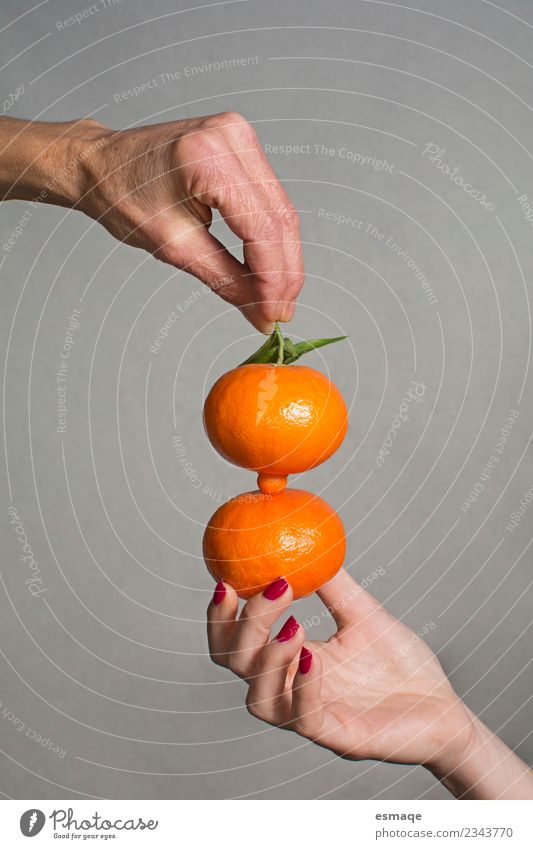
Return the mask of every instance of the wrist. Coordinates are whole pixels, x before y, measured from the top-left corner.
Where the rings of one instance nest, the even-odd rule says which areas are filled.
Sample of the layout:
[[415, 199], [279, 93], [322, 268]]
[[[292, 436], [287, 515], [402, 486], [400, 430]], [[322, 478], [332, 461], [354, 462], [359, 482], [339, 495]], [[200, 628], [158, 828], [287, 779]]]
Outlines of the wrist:
[[482, 742], [482, 724], [477, 718], [458, 698], [449, 711], [449, 717], [452, 721], [451, 725], [455, 729], [455, 733], [445, 735], [441, 741], [432, 760], [425, 765], [440, 781], [446, 780], [447, 776], [455, 775], [463, 768], [465, 763], [471, 763], [479, 749]]
[[76, 121], [57, 123], [45, 123], [7, 119], [1, 124], [0, 163], [0, 183], [3, 199], [33, 200], [69, 207], [76, 207], [86, 190], [83, 163], [89, 152], [102, 136], [111, 132], [94, 119], [81, 119]]
[[100, 123], [92, 119], [84, 119], [79, 121], [72, 122], [64, 136], [53, 145], [51, 153], [54, 168], [56, 169], [51, 187], [51, 193], [55, 193], [61, 200], [52, 202], [58, 202], [65, 206], [83, 208], [83, 200], [92, 187], [87, 175], [86, 163], [95, 156], [106, 140], [113, 132]]
[[462, 739], [460, 748], [451, 744], [441, 747], [441, 751], [432, 764], [426, 764], [436, 778], [444, 784], [456, 798], [467, 799], [533, 799], [533, 774], [527, 765], [479, 719], [463, 704], [464, 713], [470, 718], [468, 732]]

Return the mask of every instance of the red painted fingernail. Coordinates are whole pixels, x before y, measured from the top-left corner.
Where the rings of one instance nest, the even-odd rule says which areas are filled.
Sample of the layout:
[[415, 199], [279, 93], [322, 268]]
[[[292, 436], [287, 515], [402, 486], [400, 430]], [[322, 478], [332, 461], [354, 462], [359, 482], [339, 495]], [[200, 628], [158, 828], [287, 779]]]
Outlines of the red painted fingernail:
[[226, 588], [221, 580], [219, 581], [216, 586], [214, 591], [213, 600], [215, 606], [219, 606], [225, 598], [226, 594]]
[[290, 640], [297, 632], [299, 628], [299, 624], [297, 620], [292, 616], [291, 615], [287, 621], [284, 624], [278, 634], [277, 634], [275, 639], [280, 642], [285, 642]]
[[313, 656], [311, 652], [306, 648], [302, 647], [300, 654], [298, 671], [302, 674], [306, 674], [310, 671], [312, 663]]
[[288, 583], [282, 576], [272, 583], [264, 590], [263, 595], [266, 599], [271, 600], [275, 600], [281, 597], [286, 591], [288, 587]]

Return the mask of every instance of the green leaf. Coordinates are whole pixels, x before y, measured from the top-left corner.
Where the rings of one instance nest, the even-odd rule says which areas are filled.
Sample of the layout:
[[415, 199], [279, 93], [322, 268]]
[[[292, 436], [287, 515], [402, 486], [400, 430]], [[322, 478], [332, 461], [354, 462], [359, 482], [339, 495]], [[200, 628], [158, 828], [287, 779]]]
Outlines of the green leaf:
[[296, 347], [295, 343], [292, 342], [288, 337], [284, 337], [284, 346], [285, 356], [297, 356]]
[[346, 339], [347, 336], [309, 340], [295, 343], [287, 337], [283, 337], [278, 323], [276, 323], [274, 331], [258, 350], [240, 365], [260, 363], [264, 364], [269, 363], [280, 365], [285, 365], [293, 363], [303, 355], [318, 348]]
[[274, 362], [277, 355], [278, 347], [277, 333], [273, 332], [259, 349], [240, 365], [256, 363], [265, 363], [272, 362], [272, 355], [274, 355]]
[[336, 342], [345, 340], [348, 336], [340, 336], [342, 337], [327, 338], [304, 341], [298, 343], [292, 344], [292, 351], [287, 350], [287, 354], [284, 358], [284, 364], [289, 364], [295, 361], [304, 354], [316, 349]]

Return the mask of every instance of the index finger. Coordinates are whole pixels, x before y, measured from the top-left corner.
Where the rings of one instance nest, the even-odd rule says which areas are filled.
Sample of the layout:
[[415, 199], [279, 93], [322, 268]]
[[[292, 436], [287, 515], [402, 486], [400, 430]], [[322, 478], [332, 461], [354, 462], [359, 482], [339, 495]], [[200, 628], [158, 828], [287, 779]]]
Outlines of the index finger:
[[289, 199], [284, 188], [278, 179], [264, 151], [253, 125], [237, 113], [227, 113], [220, 116], [220, 127], [230, 147], [235, 153], [249, 179], [257, 186], [263, 204], [273, 215], [274, 225], [278, 231], [279, 247], [275, 249], [282, 268], [281, 280], [270, 278], [261, 292], [264, 273], [261, 256], [254, 256], [264, 236], [261, 232], [251, 235], [251, 239], [245, 241], [245, 261], [256, 277], [256, 285], [262, 298], [267, 302], [278, 299], [266, 317], [270, 320], [291, 320], [294, 310], [294, 302], [304, 282], [304, 270], [300, 236], [300, 219], [297, 211]]
[[283, 320], [289, 320], [293, 316], [295, 301], [304, 283], [304, 266], [300, 234], [300, 219], [283, 186], [278, 179], [270, 163], [261, 148], [249, 154], [240, 155], [249, 173], [255, 174], [261, 181], [261, 186], [270, 201], [270, 206], [281, 217], [281, 235], [283, 247], [285, 265], [284, 272], [285, 278], [283, 310]]
[[214, 594], [207, 611], [207, 630], [209, 651], [212, 660], [219, 665], [227, 666], [227, 652], [236, 622], [236, 617], [238, 610], [238, 597], [236, 592], [229, 584], [219, 581], [216, 586]]
[[[245, 121], [237, 123], [238, 132], [228, 133], [226, 127], [223, 135], [217, 139], [217, 152], [209, 155], [209, 167], [203, 167], [194, 172], [193, 194], [203, 203], [219, 210], [226, 223], [238, 238], [242, 240], [245, 264], [250, 273], [250, 301], [256, 304], [264, 319], [269, 323], [288, 318], [286, 302], [292, 299], [286, 292], [291, 275], [287, 273], [284, 240], [284, 228], [294, 228], [299, 219], [294, 207], [271, 200], [265, 188], [266, 184], [263, 169], [264, 155], [250, 126]], [[241, 157], [245, 155], [254, 163], [246, 168]]]
[[217, 187], [216, 196], [213, 200], [213, 206], [218, 209], [229, 227], [243, 242], [244, 262], [250, 273], [251, 299], [257, 304], [266, 321], [275, 322], [284, 318], [283, 307], [288, 280], [285, 271], [285, 260], [282, 225], [282, 212], [271, 208], [267, 197], [255, 181], [245, 173], [239, 160], [235, 157], [230, 176], [233, 181]]

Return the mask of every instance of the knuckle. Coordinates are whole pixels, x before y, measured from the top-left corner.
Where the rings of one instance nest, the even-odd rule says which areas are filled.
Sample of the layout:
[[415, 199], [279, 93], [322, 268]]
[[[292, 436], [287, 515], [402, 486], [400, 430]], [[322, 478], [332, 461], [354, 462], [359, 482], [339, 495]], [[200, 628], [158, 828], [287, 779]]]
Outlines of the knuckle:
[[208, 141], [207, 137], [198, 135], [196, 138], [190, 137], [176, 142], [174, 150], [175, 160], [183, 167], [176, 173], [191, 185], [192, 194], [196, 192], [196, 183], [206, 177], [206, 170], [211, 171], [216, 160], [210, 158], [215, 152], [215, 148], [212, 142]]
[[239, 629], [244, 630], [245, 635], [248, 635], [255, 625], [256, 617], [248, 602], [242, 609], [239, 618]]
[[270, 240], [276, 240], [280, 238], [281, 234], [281, 226], [279, 217], [274, 212], [267, 211], [260, 213], [260, 232], [263, 237]]
[[211, 652], [210, 655], [211, 661], [216, 665], [223, 668], [227, 668], [226, 658], [223, 655]]
[[317, 738], [319, 731], [312, 717], [296, 717], [292, 720], [291, 725], [292, 730], [293, 730], [301, 736], [305, 737], [308, 739], [313, 740]]
[[244, 664], [237, 656], [233, 655], [229, 657], [228, 663], [228, 667], [232, 673], [241, 678], [245, 678], [247, 670]]
[[186, 133], [174, 139], [171, 143], [171, 150], [173, 161], [180, 163], [186, 163], [194, 159], [194, 140], [192, 135]]
[[197, 170], [209, 166], [212, 171], [218, 160], [211, 158], [217, 156], [224, 148], [224, 141], [223, 136], [217, 128], [203, 127], [190, 133], [186, 133], [172, 142], [172, 153], [173, 161], [185, 165], [195, 164]]
[[290, 726], [293, 731], [301, 736], [306, 737], [306, 738], [310, 736], [308, 732], [308, 728], [303, 720], [299, 718], [294, 718], [291, 722]]
[[249, 691], [246, 698], [246, 708], [248, 712], [254, 717], [258, 719], [263, 719], [263, 713], [261, 707], [261, 705], [254, 696], [254, 694]]
[[245, 127], [250, 126], [246, 118], [236, 111], [227, 111], [213, 117], [218, 120], [218, 126], [229, 127], [241, 129]]
[[305, 274], [302, 272], [296, 272], [291, 274], [288, 283], [288, 291], [290, 295], [294, 297], [298, 295], [302, 288], [304, 283], [305, 278]]
[[172, 265], [177, 266], [181, 268], [182, 264], [178, 259], [176, 255], [171, 246], [167, 244], [164, 244], [156, 248], [153, 252], [153, 256], [160, 261]]
[[227, 111], [211, 117], [212, 126], [219, 128], [229, 136], [234, 136], [245, 142], [253, 144], [257, 144], [257, 136], [255, 130], [246, 118], [236, 111]]
[[253, 596], [243, 607], [240, 615], [240, 619], [248, 623], [252, 623], [260, 628], [261, 624], [260, 616], [262, 611], [261, 604], [256, 603], [259, 601], [258, 596]]
[[265, 638], [269, 633], [269, 625], [264, 616], [264, 611], [261, 611], [256, 605], [248, 606], [243, 607], [240, 617], [241, 627], [246, 628], [248, 642], [253, 645], [253, 649], [258, 649], [264, 645]]
[[294, 207], [290, 204], [281, 208], [278, 213], [281, 224], [283, 227], [295, 230], [299, 229], [300, 225], [300, 216]]
[[188, 262], [183, 260], [179, 267], [186, 271], [209, 286], [212, 280], [213, 275], [211, 270], [204, 262], [197, 260], [191, 260]]
[[78, 127], [85, 127], [89, 129], [104, 129], [104, 125], [98, 120], [93, 117], [87, 117], [89, 118], [84, 118], [80, 121], [76, 122]]

